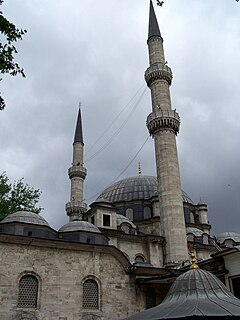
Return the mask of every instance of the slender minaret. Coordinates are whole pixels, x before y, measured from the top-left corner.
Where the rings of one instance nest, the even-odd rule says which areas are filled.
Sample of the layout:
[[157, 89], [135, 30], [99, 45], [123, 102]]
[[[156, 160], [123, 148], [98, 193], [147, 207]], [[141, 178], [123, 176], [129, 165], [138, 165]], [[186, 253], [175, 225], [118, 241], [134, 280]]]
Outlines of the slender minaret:
[[165, 258], [164, 256], [165, 265], [170, 265], [188, 259], [187, 246], [181, 187], [178, 159], [176, 141], [175, 137], [179, 131], [180, 123], [180, 119], [178, 113], [171, 108], [171, 103], [169, 87], [172, 81], [172, 72], [165, 59], [164, 54], [163, 43], [153, 6], [152, 1], [150, 0], [149, 31], [148, 37], [149, 61], [150, 65], [145, 74], [145, 79], [151, 91], [152, 108], [152, 112], [147, 118], [147, 127], [155, 142], [156, 162], [158, 185], [161, 231], [166, 240], [165, 249]]
[[83, 214], [86, 210], [86, 205], [83, 201], [83, 185], [87, 172], [86, 168], [83, 167], [83, 149], [84, 147], [82, 130], [81, 111], [79, 106], [79, 109], [76, 127], [74, 140], [73, 145], [73, 161], [72, 166], [68, 169], [68, 174], [71, 181], [71, 192], [70, 201], [66, 205], [66, 211], [70, 221], [77, 220], [81, 220]]

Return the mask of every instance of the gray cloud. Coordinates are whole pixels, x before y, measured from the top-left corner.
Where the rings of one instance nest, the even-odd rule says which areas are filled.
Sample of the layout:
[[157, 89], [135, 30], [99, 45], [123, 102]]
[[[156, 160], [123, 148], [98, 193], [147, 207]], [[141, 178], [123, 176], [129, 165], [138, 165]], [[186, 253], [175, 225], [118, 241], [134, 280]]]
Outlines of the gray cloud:
[[[7, 0], [3, 8], [6, 16], [28, 32], [23, 41], [17, 45], [19, 52], [16, 59], [26, 72], [27, 79], [4, 77], [1, 90], [8, 104], [7, 109], [0, 114], [1, 154], [0, 158], [1, 170], [5, 170], [12, 180], [24, 177], [27, 183], [42, 190], [41, 204], [45, 209], [43, 214], [56, 229], [67, 221], [64, 206], [69, 199], [70, 184], [67, 175], [67, 170], [71, 163], [73, 137], [79, 100], [82, 106], [85, 147], [86, 152], [120, 111], [144, 83], [143, 74], [148, 65], [147, 49], [148, 1], [127, 0], [83, 1], [72, 0], [32, 1], [23, 0], [19, 2]], [[240, 179], [239, 168], [240, 159], [239, 144], [239, 81], [238, 72], [240, 65], [238, 53], [240, 48], [239, 5], [233, 1], [216, 0], [211, 2], [167, 0], [162, 8], [155, 7], [164, 41], [166, 59], [175, 74], [171, 90], [173, 105], [180, 114], [182, 121], [178, 142], [178, 146], [183, 189], [198, 203], [200, 197], [209, 204], [209, 218], [215, 234], [225, 230], [240, 231], [238, 223]], [[150, 96], [148, 88], [134, 114], [121, 133], [108, 148], [86, 164], [88, 174], [85, 185], [85, 199], [90, 198], [102, 190], [116, 178], [141, 146], [147, 134], [145, 123], [146, 117], [151, 109]], [[137, 174], [137, 160], [141, 160], [143, 174], [155, 174], [154, 149], [153, 142], [150, 138], [138, 157], [121, 178]], [[102, 145], [126, 117], [129, 112], [128, 108], [102, 141]]]

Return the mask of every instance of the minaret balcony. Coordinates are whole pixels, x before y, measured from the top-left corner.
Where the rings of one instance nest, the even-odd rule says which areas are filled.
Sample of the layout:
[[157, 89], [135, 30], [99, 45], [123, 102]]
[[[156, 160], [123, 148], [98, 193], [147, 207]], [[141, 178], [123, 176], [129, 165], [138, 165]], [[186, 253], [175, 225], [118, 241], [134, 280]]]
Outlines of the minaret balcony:
[[151, 65], [150, 66], [145, 72], [145, 79], [147, 83], [148, 87], [150, 87], [153, 82], [157, 80], [163, 80], [167, 81], [169, 85], [171, 85], [173, 76], [172, 72], [170, 66], [169, 68], [166, 64], [160, 63], [155, 63]]
[[164, 110], [160, 108], [158, 108], [150, 114], [149, 115], [146, 122], [150, 135], [154, 135], [155, 132], [161, 130], [170, 130], [174, 131], [175, 134], [179, 133], [180, 123], [180, 118], [178, 114], [175, 110]]
[[85, 168], [81, 165], [74, 165], [68, 169], [68, 174], [70, 179], [74, 177], [79, 177], [83, 179], [85, 179], [87, 173], [87, 169]]
[[79, 201], [73, 200], [69, 202], [67, 202], [65, 207], [68, 214], [68, 215], [72, 213], [85, 213], [87, 210], [87, 204], [82, 201]]

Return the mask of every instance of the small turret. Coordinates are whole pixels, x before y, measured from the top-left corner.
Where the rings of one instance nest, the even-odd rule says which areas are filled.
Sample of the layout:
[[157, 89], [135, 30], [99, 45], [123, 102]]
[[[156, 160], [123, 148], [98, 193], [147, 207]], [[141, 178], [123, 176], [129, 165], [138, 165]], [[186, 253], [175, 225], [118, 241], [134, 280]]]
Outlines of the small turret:
[[86, 205], [83, 201], [83, 185], [87, 172], [86, 168], [83, 165], [83, 149], [84, 145], [83, 140], [82, 128], [81, 111], [79, 106], [79, 109], [76, 127], [73, 145], [73, 161], [72, 166], [68, 169], [68, 174], [71, 181], [71, 192], [70, 201], [66, 205], [66, 211], [70, 221], [77, 220], [81, 220], [84, 212], [86, 212]]

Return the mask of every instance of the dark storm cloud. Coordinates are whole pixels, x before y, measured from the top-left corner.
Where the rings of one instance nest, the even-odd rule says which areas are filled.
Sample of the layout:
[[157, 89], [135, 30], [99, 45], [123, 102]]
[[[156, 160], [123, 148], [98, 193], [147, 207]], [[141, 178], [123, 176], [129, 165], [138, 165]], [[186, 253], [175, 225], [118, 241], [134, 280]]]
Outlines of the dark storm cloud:
[[[20, 27], [28, 29], [28, 33], [18, 45], [19, 53], [17, 57], [19, 64], [25, 68], [27, 79], [5, 77], [1, 90], [8, 103], [7, 109], [0, 114], [1, 156], [1, 171], [6, 170], [11, 180], [25, 177], [26, 182], [42, 190], [41, 204], [45, 209], [43, 213], [53, 227], [57, 228], [67, 221], [64, 206], [69, 199], [69, 181], [66, 172], [72, 161], [72, 144], [78, 105], [81, 99], [85, 146], [86, 152], [144, 83], [143, 74], [148, 64], [146, 40], [148, 20], [148, 1], [127, 0], [83, 1], [72, 0], [48, 1], [27, 0], [19, 2], [9, 0], [4, 3], [4, 13]], [[217, 0], [207, 4], [203, 1], [187, 1], [167, 0], [163, 8], [155, 7], [164, 41], [166, 59], [174, 73], [172, 92], [173, 108], [177, 108], [182, 120], [178, 144], [183, 189], [198, 203], [200, 196], [209, 206], [209, 218], [215, 233], [226, 230], [240, 231], [238, 223], [240, 179], [239, 168], [240, 159], [239, 150], [239, 81], [238, 77], [240, 40], [239, 15], [240, 5], [232, 1]], [[86, 164], [88, 174], [85, 185], [85, 199], [91, 198], [110, 184], [126, 166], [142, 145], [147, 134], [145, 120], [152, 107], [148, 88], [135, 112], [121, 132], [105, 150]], [[137, 174], [137, 161], [141, 160], [143, 174], [155, 174], [154, 150], [153, 142], [150, 138], [137, 158], [120, 178]], [[97, 151], [120, 126], [133, 106], [131, 103], [93, 152]]]

